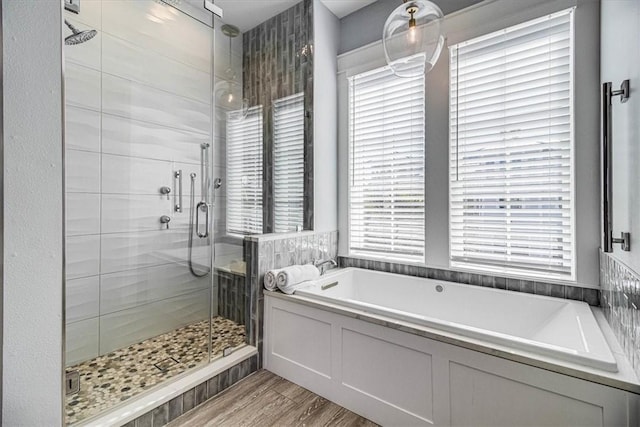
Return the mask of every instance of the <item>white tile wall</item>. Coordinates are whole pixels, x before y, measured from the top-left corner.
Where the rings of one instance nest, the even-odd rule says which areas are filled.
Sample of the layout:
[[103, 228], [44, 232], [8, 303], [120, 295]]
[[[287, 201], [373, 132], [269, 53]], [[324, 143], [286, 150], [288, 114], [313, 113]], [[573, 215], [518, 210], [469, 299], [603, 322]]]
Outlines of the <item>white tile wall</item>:
[[151, 336], [155, 336], [196, 321], [206, 319], [209, 314], [209, 290], [194, 292], [174, 298], [168, 299], [106, 315], [100, 317], [100, 350], [101, 354], [138, 342]]
[[[163, 186], [173, 187], [172, 182], [172, 168], [170, 162], [139, 158], [102, 154], [102, 194], [135, 194], [154, 195], [161, 194], [159, 189]], [[172, 198], [173, 194], [170, 193], [168, 198]]]
[[99, 111], [100, 107], [101, 88], [100, 77], [101, 76], [99, 71], [68, 62], [65, 65], [65, 98], [67, 105], [80, 106]]
[[76, 193], [72, 193], [67, 190], [66, 199], [66, 207], [65, 211], [66, 217], [66, 235], [70, 236], [92, 234], [100, 234], [100, 194]]
[[180, 61], [205, 72], [209, 72], [211, 63], [211, 29], [200, 23], [196, 23], [193, 19], [171, 7], [150, 0], [146, 1], [115, 1], [104, 2], [102, 13], [102, 25], [103, 32], [134, 43], [145, 50]]
[[89, 110], [82, 108], [67, 106], [65, 114], [66, 127], [65, 140], [65, 145], [67, 150], [71, 149], [96, 152], [100, 152], [100, 112]]
[[66, 161], [65, 165], [66, 177], [66, 192], [100, 193], [100, 154], [91, 152], [66, 149]]
[[67, 236], [66, 241], [66, 274], [67, 280], [82, 277], [97, 275], [100, 273], [100, 235]]
[[99, 276], [94, 276], [77, 279], [67, 280], [66, 293], [65, 297], [66, 303], [66, 322], [71, 323], [97, 317], [99, 314], [99, 298], [100, 280]]
[[120, 116], [202, 133], [209, 134], [211, 129], [211, 124], [210, 120], [211, 110], [210, 104], [203, 103], [189, 98], [180, 97], [158, 89], [108, 74], [102, 74], [102, 104], [103, 112]]
[[211, 142], [208, 134], [199, 133], [167, 127], [160, 124], [151, 123], [124, 118], [103, 113], [102, 122], [102, 148], [104, 153], [124, 155], [154, 159], [196, 163], [200, 163], [200, 143]]
[[100, 314], [103, 315], [173, 297], [198, 290], [207, 290], [211, 284], [211, 276], [206, 276], [201, 278], [197, 278], [191, 274], [186, 264], [167, 264], [155, 267], [143, 268], [110, 274], [103, 274], [101, 278], [100, 301]]
[[103, 41], [103, 72], [115, 75], [145, 84], [174, 94], [179, 96], [191, 98], [207, 104], [211, 104], [211, 78], [209, 73], [195, 68], [173, 59], [139, 47], [122, 39], [106, 34]]
[[[165, 264], [171, 262], [185, 262], [187, 258], [187, 241], [188, 237], [187, 228], [178, 228], [173, 227], [168, 230], [103, 234], [101, 240], [101, 267], [102, 273], [110, 273]], [[205, 240], [194, 238], [194, 252], [199, 255], [200, 246], [208, 244]]]
[[65, 364], [69, 366], [94, 357], [98, 356], [99, 352], [99, 320], [96, 316], [95, 318], [85, 320], [72, 323], [67, 323], [65, 332], [66, 336], [66, 353]]
[[[172, 202], [166, 200], [166, 198], [159, 194], [154, 196], [140, 195], [133, 196], [129, 195], [102, 194], [102, 233], [109, 233], [162, 230], [167, 228], [159, 222], [162, 215], [167, 215], [172, 216]], [[175, 224], [170, 223], [169, 227]]]

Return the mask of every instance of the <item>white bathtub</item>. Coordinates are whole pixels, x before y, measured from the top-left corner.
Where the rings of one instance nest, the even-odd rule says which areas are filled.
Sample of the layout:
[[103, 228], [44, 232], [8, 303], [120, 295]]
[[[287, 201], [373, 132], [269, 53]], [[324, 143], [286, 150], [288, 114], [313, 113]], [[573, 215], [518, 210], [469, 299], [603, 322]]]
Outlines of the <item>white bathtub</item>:
[[611, 372], [617, 372], [616, 361], [598, 325], [590, 308], [587, 303], [521, 293], [456, 284], [447, 282], [353, 268], [346, 268], [329, 273], [319, 280], [314, 288], [297, 291], [296, 295], [319, 300], [414, 323], [437, 329], [582, 365]]

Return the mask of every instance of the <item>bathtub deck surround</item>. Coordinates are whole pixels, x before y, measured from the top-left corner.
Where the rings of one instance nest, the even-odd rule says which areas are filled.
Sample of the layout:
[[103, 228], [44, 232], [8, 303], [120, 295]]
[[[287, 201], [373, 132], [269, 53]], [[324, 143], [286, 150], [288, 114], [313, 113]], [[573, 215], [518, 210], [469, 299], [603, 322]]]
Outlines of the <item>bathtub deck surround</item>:
[[354, 268], [348, 268], [330, 274], [317, 282], [314, 287], [297, 290], [296, 295], [365, 311], [488, 342], [517, 348], [528, 352], [610, 372], [618, 372], [617, 363], [588, 305], [580, 302], [476, 287]]
[[[437, 281], [355, 269], [332, 272], [319, 282], [338, 280], [338, 285], [325, 290], [306, 291], [290, 296], [277, 293], [265, 293], [265, 367], [279, 375], [328, 398], [380, 424], [443, 425], [638, 425], [640, 415], [636, 409], [640, 403], [640, 381], [622, 352], [600, 310], [579, 302], [472, 287]], [[569, 361], [566, 355], [592, 352], [596, 359], [604, 356], [604, 363], [590, 364], [584, 359]], [[436, 294], [425, 300], [405, 287], [415, 284]], [[520, 346], [527, 341], [538, 341], [539, 352]], [[475, 304], [483, 292], [493, 303]], [[466, 320], [472, 320], [471, 332], [459, 330]], [[410, 314], [411, 307], [426, 308], [429, 313]], [[350, 271], [361, 272], [352, 276], [362, 282], [351, 287]], [[479, 313], [478, 308], [489, 310], [493, 313]], [[502, 319], [493, 312], [502, 309]], [[504, 339], [510, 334], [513, 344]], [[501, 338], [492, 341], [490, 334]], [[609, 363], [613, 354], [615, 366]]]

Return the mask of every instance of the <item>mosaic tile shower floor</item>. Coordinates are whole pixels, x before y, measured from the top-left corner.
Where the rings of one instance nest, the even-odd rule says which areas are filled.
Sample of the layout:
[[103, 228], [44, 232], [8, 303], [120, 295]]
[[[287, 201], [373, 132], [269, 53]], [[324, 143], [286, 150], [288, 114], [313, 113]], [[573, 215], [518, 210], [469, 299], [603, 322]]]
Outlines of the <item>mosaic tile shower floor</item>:
[[[66, 425], [73, 424], [95, 415], [147, 390], [162, 382], [202, 363], [207, 361], [207, 344], [208, 322], [204, 320], [129, 346], [67, 368], [67, 372], [77, 370], [80, 374], [80, 392], [66, 397]], [[237, 347], [245, 343], [245, 327], [222, 317], [214, 317], [212, 321], [212, 352], [214, 356], [221, 354], [223, 349], [230, 346]], [[156, 367], [161, 362], [169, 362], [170, 366], [163, 371]], [[173, 362], [170, 358], [175, 359], [178, 363]]]

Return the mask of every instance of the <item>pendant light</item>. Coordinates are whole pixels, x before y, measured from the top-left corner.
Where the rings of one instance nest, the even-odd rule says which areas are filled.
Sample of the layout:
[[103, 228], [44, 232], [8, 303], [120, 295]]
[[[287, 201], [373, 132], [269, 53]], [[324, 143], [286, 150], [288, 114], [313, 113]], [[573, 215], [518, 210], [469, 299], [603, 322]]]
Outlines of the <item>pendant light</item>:
[[437, 61], [444, 44], [444, 39], [441, 28], [443, 17], [443, 13], [437, 5], [427, 0], [404, 0], [403, 4], [396, 8], [387, 19], [383, 31], [383, 46], [387, 63], [396, 75], [400, 77], [414, 77], [430, 71]]
[[222, 33], [229, 38], [229, 58], [228, 67], [225, 71], [222, 80], [216, 83], [214, 88], [217, 106], [229, 113], [229, 119], [240, 119], [246, 116], [248, 108], [248, 101], [243, 96], [243, 90], [242, 86], [237, 80], [237, 76], [232, 67], [232, 39], [238, 36], [240, 32], [238, 28], [232, 25], [225, 24], [221, 28]]

